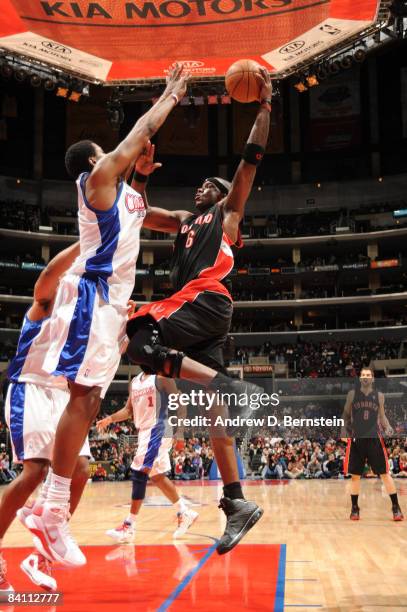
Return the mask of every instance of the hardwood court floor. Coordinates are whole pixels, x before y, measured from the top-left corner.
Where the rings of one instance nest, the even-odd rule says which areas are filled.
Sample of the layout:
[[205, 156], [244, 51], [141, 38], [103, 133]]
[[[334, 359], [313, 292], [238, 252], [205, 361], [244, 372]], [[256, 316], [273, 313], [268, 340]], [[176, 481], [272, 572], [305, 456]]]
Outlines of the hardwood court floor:
[[[256, 500], [266, 510], [263, 518], [232, 553], [219, 557], [212, 546], [223, 529], [224, 520], [216, 502], [221, 494], [221, 486], [215, 483], [191, 484], [182, 487], [182, 493], [196, 503], [199, 518], [185, 537], [175, 546], [171, 537], [176, 525], [174, 511], [154, 486], [148, 486], [146, 504], [139, 516], [134, 546], [114, 546], [104, 531], [120, 523], [127, 513], [131, 488], [130, 483], [90, 483], [70, 527], [88, 558], [87, 567], [72, 570], [55, 567], [55, 575], [65, 595], [64, 605], [54, 611], [79, 612], [111, 609], [116, 604], [121, 612], [133, 610], [204, 610], [208, 612], [228, 610], [325, 610], [331, 612], [395, 612], [407, 609], [407, 522], [395, 523], [391, 520], [390, 501], [377, 480], [362, 481], [361, 522], [349, 521], [349, 481], [293, 481], [286, 483], [269, 483], [247, 482], [245, 488], [246, 498]], [[28, 551], [31, 536], [15, 521], [4, 539], [5, 555], [9, 564], [9, 578], [17, 590], [33, 590], [31, 584], [18, 568], [18, 563]], [[407, 481], [397, 481], [401, 507], [407, 515]]]

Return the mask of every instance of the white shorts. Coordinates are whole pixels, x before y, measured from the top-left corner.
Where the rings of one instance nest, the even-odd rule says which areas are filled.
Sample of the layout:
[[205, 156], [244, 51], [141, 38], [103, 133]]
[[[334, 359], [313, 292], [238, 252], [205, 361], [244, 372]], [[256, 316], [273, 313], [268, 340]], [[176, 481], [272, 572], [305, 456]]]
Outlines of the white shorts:
[[50, 346], [43, 364], [43, 369], [50, 374], [63, 376], [72, 381], [85, 386], [100, 386], [106, 390], [114, 376], [120, 361], [120, 344], [124, 337], [127, 320], [127, 307], [119, 308], [104, 301], [96, 281], [68, 273], [60, 282], [50, 322]]
[[[69, 392], [65, 390], [37, 385], [32, 383], [12, 382], [8, 388], [5, 406], [5, 415], [7, 424], [10, 430], [14, 463], [32, 459], [43, 459], [52, 460], [52, 456], [56, 430], [60, 418], [69, 399]], [[91, 457], [88, 438], [87, 439], [78, 455]]]
[[139, 431], [138, 440], [138, 447], [131, 466], [132, 469], [140, 471], [144, 468], [148, 468], [151, 470], [149, 474], [151, 476], [168, 472], [171, 470], [169, 452], [172, 446], [172, 438], [164, 437], [158, 435], [154, 435], [154, 429], [148, 429]]

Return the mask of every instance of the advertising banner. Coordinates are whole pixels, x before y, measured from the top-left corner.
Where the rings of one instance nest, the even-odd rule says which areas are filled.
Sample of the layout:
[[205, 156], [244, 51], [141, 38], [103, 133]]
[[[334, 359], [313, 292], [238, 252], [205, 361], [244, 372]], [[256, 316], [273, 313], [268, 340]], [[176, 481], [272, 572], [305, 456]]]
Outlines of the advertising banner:
[[15, 52], [100, 81], [111, 82], [163, 77], [175, 60], [184, 62], [195, 77], [223, 76], [228, 68], [236, 59], [249, 58], [256, 60], [275, 72], [284, 71], [301, 62], [344, 41], [375, 22], [380, 0], [267, 0], [139, 0], [132, 2], [124, 0], [77, 1], [1, 0], [0, 46]]

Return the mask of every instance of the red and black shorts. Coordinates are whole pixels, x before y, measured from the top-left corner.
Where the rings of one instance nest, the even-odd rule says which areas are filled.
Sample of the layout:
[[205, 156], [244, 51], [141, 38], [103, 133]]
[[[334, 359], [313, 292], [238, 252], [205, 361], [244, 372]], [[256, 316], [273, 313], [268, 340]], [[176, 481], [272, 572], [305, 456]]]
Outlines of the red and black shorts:
[[344, 468], [345, 473], [356, 475], [362, 475], [364, 471], [366, 462], [375, 474], [380, 475], [385, 474], [389, 472], [389, 467], [387, 453], [384, 443], [383, 438], [380, 436], [375, 438], [357, 438], [349, 439], [346, 454]]
[[160, 340], [166, 347], [182, 351], [189, 357], [218, 371], [224, 371], [223, 349], [230, 327], [233, 310], [231, 298], [225, 287], [218, 281], [208, 283], [208, 279], [197, 279], [187, 284], [183, 289], [166, 299], [141, 306], [131, 318], [127, 327], [129, 338], [136, 332], [138, 322], [146, 318], [151, 318], [155, 321], [159, 328], [161, 336]]

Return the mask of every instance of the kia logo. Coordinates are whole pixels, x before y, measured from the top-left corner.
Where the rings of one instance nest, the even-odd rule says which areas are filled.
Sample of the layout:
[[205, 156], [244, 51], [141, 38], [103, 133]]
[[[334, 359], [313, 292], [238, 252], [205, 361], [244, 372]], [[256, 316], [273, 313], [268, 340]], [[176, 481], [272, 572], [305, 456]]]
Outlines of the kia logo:
[[70, 49], [59, 44], [51, 41], [44, 41], [40, 44], [48, 49], [62, 53], [68, 54], [72, 53]]
[[[204, 62], [198, 61], [188, 61], [180, 60], [178, 63], [182, 64], [186, 69], [196, 68], [204, 66]], [[173, 66], [175, 64], [174, 62]]]
[[281, 48], [278, 52], [284, 54], [289, 54], [299, 50], [300, 49], [305, 45], [305, 41], [297, 40], [299, 41], [294, 41]]

